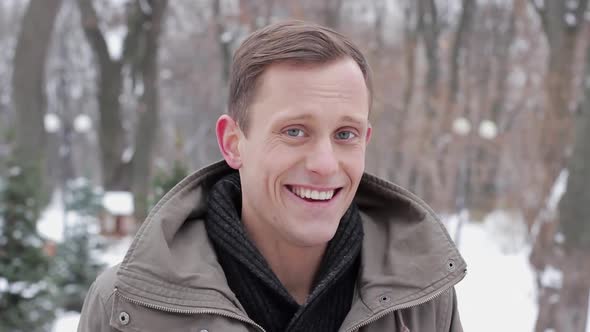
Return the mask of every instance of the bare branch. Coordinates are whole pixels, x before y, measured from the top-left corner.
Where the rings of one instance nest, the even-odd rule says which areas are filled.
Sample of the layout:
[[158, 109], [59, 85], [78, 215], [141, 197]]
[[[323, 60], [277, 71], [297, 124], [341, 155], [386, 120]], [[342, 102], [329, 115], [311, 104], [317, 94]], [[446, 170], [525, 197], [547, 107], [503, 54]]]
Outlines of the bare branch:
[[536, 0], [530, 0], [531, 5], [535, 10], [540, 18], [542, 27], [546, 35], [550, 34], [549, 33], [547, 15], [547, 11], [544, 7], [540, 7], [537, 3]]
[[217, 35], [220, 51], [222, 57], [223, 73], [223, 82], [227, 82], [229, 77], [231, 58], [231, 50], [230, 46], [233, 41], [234, 37], [229, 31], [226, 31], [226, 28], [223, 22], [223, 19], [221, 11], [221, 0], [215, 0], [213, 4], [213, 8], [215, 27]]
[[577, 21], [579, 26], [583, 25], [585, 12], [587, 8], [588, 2], [588, 0], [579, 0], [578, 2], [578, 6], [576, 9], [574, 14], [576, 18], [576, 23]]
[[450, 97], [453, 104], [456, 102], [459, 88], [459, 70], [461, 54], [466, 45], [468, 32], [469, 34], [475, 13], [476, 1], [474, 0], [462, 0], [462, 12], [458, 28], [456, 32], [455, 37], [451, 59], [451, 86]]
[[97, 15], [95, 9], [92, 4], [92, 0], [79, 0], [78, 3], [80, 11], [83, 29], [86, 37], [98, 58], [98, 61], [101, 68], [106, 68], [113, 64], [112, 63], [106, 42], [102, 33], [99, 28]]

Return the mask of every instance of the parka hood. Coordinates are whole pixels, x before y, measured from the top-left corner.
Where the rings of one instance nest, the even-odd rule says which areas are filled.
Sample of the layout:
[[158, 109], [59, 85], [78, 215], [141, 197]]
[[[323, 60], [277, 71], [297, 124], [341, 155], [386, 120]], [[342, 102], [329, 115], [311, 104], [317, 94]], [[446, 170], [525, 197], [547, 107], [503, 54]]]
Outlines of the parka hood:
[[[365, 235], [363, 242], [361, 265], [353, 307], [343, 326], [392, 307], [405, 307], [425, 302], [451, 287], [464, 277], [466, 265], [442, 224], [433, 211], [416, 196], [396, 185], [365, 173], [361, 181], [355, 199], [360, 211]], [[115, 287], [130, 299], [174, 309], [180, 312], [189, 311], [193, 308], [213, 308], [243, 315], [244, 311], [227, 284], [226, 279], [206, 232], [205, 223], [207, 195], [212, 187], [219, 179], [234, 171], [222, 160], [188, 176], [167, 193], [154, 207], [140, 228], [117, 272]]]

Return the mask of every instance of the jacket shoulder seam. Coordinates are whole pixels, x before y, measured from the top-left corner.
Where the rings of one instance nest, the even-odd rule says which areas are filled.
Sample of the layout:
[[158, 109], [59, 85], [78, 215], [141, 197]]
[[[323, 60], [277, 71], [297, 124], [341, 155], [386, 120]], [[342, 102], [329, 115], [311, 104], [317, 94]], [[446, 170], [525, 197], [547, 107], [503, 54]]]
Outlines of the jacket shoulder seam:
[[449, 248], [452, 249], [458, 253], [457, 247], [453, 245], [453, 242], [443, 225], [439, 217], [429, 205], [421, 199], [406, 189], [388, 181], [375, 176], [369, 173], [365, 173], [362, 178], [379, 189], [396, 195], [404, 199], [406, 199], [413, 204], [415, 204], [425, 212], [424, 214], [429, 216], [434, 220], [442, 234], [447, 239]]
[[153, 220], [158, 216], [162, 207], [179, 192], [190, 186], [203, 181], [204, 178], [208, 177], [211, 173], [222, 172], [224, 162], [221, 161], [200, 169], [189, 175], [177, 184], [158, 201], [154, 207], [153, 207], [143, 223], [142, 227], [138, 230], [137, 235], [130, 247], [121, 264], [124, 267], [135, 255], [135, 249], [142, 240], [144, 235], [148, 233], [150, 228], [154, 224]]
[[106, 313], [106, 303], [111, 299], [115, 292], [115, 286], [116, 272], [119, 266], [120, 265], [116, 265], [107, 269], [99, 275], [95, 281], [96, 289], [97, 294]]

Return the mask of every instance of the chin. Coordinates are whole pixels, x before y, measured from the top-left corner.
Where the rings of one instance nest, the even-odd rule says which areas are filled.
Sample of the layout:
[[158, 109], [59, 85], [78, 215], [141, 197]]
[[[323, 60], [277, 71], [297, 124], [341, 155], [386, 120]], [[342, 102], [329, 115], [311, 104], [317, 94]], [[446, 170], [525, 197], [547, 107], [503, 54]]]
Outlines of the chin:
[[324, 245], [328, 243], [334, 236], [338, 226], [338, 222], [334, 226], [330, 227], [311, 227], [303, 232], [297, 232], [296, 234], [292, 234], [292, 238], [296, 245], [304, 247], [312, 247]]

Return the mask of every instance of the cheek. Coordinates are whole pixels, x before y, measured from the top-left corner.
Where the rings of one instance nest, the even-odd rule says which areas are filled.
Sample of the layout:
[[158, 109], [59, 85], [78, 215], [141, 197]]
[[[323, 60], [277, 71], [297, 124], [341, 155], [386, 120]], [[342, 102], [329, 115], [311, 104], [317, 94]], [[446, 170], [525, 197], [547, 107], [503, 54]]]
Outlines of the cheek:
[[342, 160], [344, 169], [353, 182], [358, 182], [362, 176], [365, 169], [365, 151], [363, 147], [359, 147], [353, 150], [348, 151], [344, 155]]
[[289, 146], [285, 144], [274, 144], [265, 147], [262, 151], [260, 155], [260, 162], [264, 164], [268, 169], [272, 169], [274, 173], [279, 173], [284, 171], [288, 168], [295, 162], [300, 159], [304, 154], [301, 148], [293, 147]]

